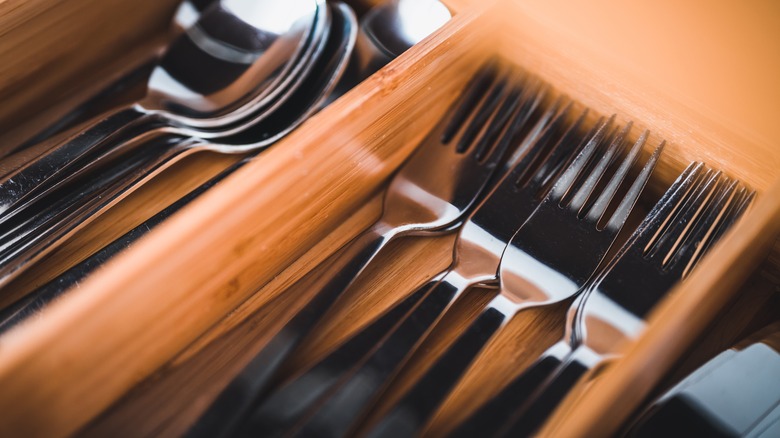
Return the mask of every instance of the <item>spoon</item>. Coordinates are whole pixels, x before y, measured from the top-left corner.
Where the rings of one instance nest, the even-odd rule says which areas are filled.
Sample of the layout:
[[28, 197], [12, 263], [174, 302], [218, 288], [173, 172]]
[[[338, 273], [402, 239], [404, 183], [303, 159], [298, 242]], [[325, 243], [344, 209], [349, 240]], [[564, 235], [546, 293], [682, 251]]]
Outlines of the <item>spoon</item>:
[[356, 48], [356, 55], [360, 60], [362, 67], [362, 71], [374, 72], [441, 27], [452, 18], [452, 14], [444, 4], [437, 0], [392, 0], [378, 7], [372, 8], [362, 19], [359, 39]]
[[307, 56], [299, 61], [299, 66], [289, 85], [283, 88], [279, 96], [246, 119], [218, 129], [204, 130], [196, 130], [179, 126], [167, 126], [163, 123], [152, 131], [154, 125], [146, 124], [137, 129], [124, 129], [112, 135], [110, 143], [98, 148], [96, 152], [74, 160], [68, 164], [68, 172], [59, 172], [39, 184], [26, 193], [13, 204], [13, 210], [8, 209], [3, 213], [0, 209], [0, 224], [5, 223], [11, 217], [36, 202], [45, 195], [87, 173], [92, 169], [100, 167], [108, 158], [116, 155], [121, 145], [147, 132], [177, 134], [184, 137], [197, 137], [203, 139], [217, 139], [224, 144], [235, 140], [235, 135], [261, 122], [289, 99], [300, 86], [322, 54], [328, 39], [331, 26], [331, 18], [328, 8], [322, 8], [317, 15], [318, 19], [313, 32], [316, 39], [307, 50]]
[[[126, 91], [136, 89], [146, 82], [152, 68], [156, 65], [156, 61], [149, 61], [130, 71], [81, 103], [64, 115], [50, 123], [30, 137], [16, 145], [7, 145], [7, 155], [0, 157], [0, 175], [6, 175], [10, 173], [33, 160], [55, 144], [55, 135], [65, 135], [68, 131], [73, 132], [81, 126], [89, 126], [90, 120], [125, 105]], [[216, 0], [182, 0], [173, 16], [173, 34], [179, 35], [195, 24], [203, 11]]]
[[[9, 307], [0, 311], [0, 334], [33, 315], [37, 314], [41, 309], [73, 287], [102, 266], [107, 261], [128, 248], [136, 241], [158, 225], [163, 222], [218, 183], [250, 161], [260, 151], [256, 151], [198, 187], [178, 201], [145, 222], [111, 243], [87, 259], [74, 266], [54, 280], [32, 292]], [[355, 83], [355, 78], [370, 76], [371, 70], [352, 72], [352, 78], [347, 78], [347, 72], [344, 72], [338, 86], [346, 88]], [[366, 39], [365, 32], [359, 32], [355, 46], [361, 44], [361, 38]], [[356, 55], [353, 51], [349, 69], [354, 66]], [[364, 40], [363, 44], [371, 44], [371, 40]], [[335, 95], [338, 91], [334, 90], [331, 95]], [[342, 93], [348, 90], [342, 88]], [[328, 103], [334, 98], [330, 97]]]
[[[151, 74], [146, 97], [137, 103], [108, 115], [79, 135], [51, 149], [36, 159], [0, 179], [0, 214], [32, 195], [45, 180], [67, 169], [72, 170], [75, 161], [93, 154], [118, 132], [125, 133], [125, 140], [153, 128], [166, 125], [203, 129], [199, 133], [205, 137], [221, 135], [212, 128], [236, 122], [279, 96], [307, 63], [317, 47], [311, 40], [317, 37], [315, 29], [326, 30], [329, 15], [323, 0], [289, 0], [282, 3], [275, 0], [221, 0], [206, 9], [195, 24], [184, 34], [175, 39]], [[177, 20], [183, 17], [177, 13]]]
[[[129, 247], [138, 239], [159, 224], [164, 221], [212, 187], [251, 160], [260, 151], [256, 151], [192, 191], [183, 198], [153, 217], [102, 249], [91, 257], [73, 267], [53, 281], [29, 294], [8, 308], [0, 311], [0, 334], [34, 314], [73, 287], [97, 269], [104, 263]], [[351, 77], [347, 77], [347, 72], [344, 72], [338, 86], [341, 90], [334, 90], [327, 101], [333, 100], [333, 95], [340, 94], [348, 90], [349, 86], [368, 76], [373, 72], [369, 69], [353, 72]], [[361, 28], [358, 34], [355, 51], [362, 38], [366, 38], [365, 33]], [[356, 53], [352, 52], [349, 68], [354, 68]], [[372, 40], [364, 40], [363, 44], [372, 44]], [[368, 21], [364, 19], [360, 26], [365, 26]], [[323, 102], [318, 102], [317, 106], [323, 106]], [[421, 40], [428, 34], [419, 36]]]
[[311, 69], [310, 74], [285, 104], [263, 121], [231, 139], [242, 144], [211, 143], [199, 138], [190, 138], [168, 133], [163, 129], [143, 135], [127, 142], [116, 150], [124, 153], [113, 158], [123, 161], [121, 166], [108, 166], [95, 175], [84, 175], [66, 197], [53, 192], [34, 205], [39, 208], [30, 214], [15, 214], [4, 224], [6, 229], [0, 233], [0, 285], [4, 285], [36, 261], [54, 249], [72, 234], [94, 220], [102, 213], [136, 189], [146, 181], [182, 158], [196, 152], [207, 150], [222, 153], [235, 153], [256, 152], [276, 142], [308, 118], [322, 106], [337, 84], [347, 65], [357, 37], [357, 20], [351, 9], [342, 3], [335, 3], [332, 7], [333, 26], [323, 53]]
[[440, 28], [452, 18], [452, 14], [444, 4], [437, 0], [391, 0], [372, 8], [361, 18], [359, 32], [353, 57], [344, 78], [334, 94], [333, 99], [345, 93], [410, 48]]

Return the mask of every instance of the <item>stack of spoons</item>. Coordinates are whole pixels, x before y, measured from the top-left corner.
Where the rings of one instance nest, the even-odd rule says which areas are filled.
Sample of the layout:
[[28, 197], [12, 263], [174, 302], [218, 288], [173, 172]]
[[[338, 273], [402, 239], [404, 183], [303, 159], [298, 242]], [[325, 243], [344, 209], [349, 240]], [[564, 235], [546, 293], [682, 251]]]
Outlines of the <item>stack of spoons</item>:
[[[321, 108], [442, 25], [451, 15], [439, 1], [396, 0], [376, 7], [363, 17], [360, 31], [354, 11], [344, 3], [321, 0], [264, 1], [224, 0], [208, 2], [187, 0], [175, 17], [175, 26], [186, 29], [171, 43], [149, 76], [146, 96], [141, 101], [98, 117], [76, 135], [55, 144], [37, 158], [0, 177], [0, 286], [6, 284], [152, 177], [188, 154], [203, 150], [252, 156], [281, 139]], [[221, 179], [244, 163], [245, 159], [214, 179]], [[214, 184], [209, 180], [197, 193]]]

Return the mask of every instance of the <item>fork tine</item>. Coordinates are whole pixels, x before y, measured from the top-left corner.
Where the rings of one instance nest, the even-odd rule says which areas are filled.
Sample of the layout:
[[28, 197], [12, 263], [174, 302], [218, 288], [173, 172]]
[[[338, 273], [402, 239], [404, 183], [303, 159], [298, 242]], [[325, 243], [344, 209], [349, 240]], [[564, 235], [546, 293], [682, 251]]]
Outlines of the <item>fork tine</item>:
[[721, 172], [714, 172], [710, 170], [695, 188], [689, 194], [683, 202], [682, 206], [668, 225], [660, 234], [645, 254], [648, 259], [659, 259], [659, 265], [663, 266], [668, 256], [674, 252], [697, 219], [701, 214], [703, 209], [714, 195], [721, 189], [724, 183]]
[[630, 246], [641, 250], [644, 255], [649, 247], [668, 225], [680, 209], [686, 198], [707, 170], [706, 166], [700, 162], [693, 162], [683, 171], [646, 216], [634, 234]]
[[467, 120], [464, 124], [464, 128], [457, 133], [450, 142], [455, 144], [455, 149], [458, 153], [462, 153], [466, 152], [494, 117], [496, 113], [501, 107], [508, 97], [507, 89], [510, 85], [509, 72], [504, 72], [492, 85], [476, 110], [469, 115]]
[[666, 143], [662, 141], [656, 148], [641, 170], [609, 220], [603, 230], [616, 233], [619, 232], [629, 215], [653, 172]]
[[600, 222], [612, 200], [634, 164], [641, 150], [644, 146], [649, 136], [649, 131], [645, 130], [624, 159], [612, 178], [610, 180], [608, 184], [601, 192], [594, 203], [590, 207], [586, 216], [587, 220], [596, 223]]
[[609, 131], [611, 126], [615, 119], [614, 115], [605, 121], [602, 117], [599, 121], [597, 129], [589, 139], [585, 146], [571, 164], [556, 182], [553, 188], [548, 196], [560, 203], [565, 195], [571, 191], [579, 175], [586, 168]]
[[555, 142], [557, 136], [567, 120], [573, 104], [571, 101], [566, 101], [567, 97], [562, 97], [558, 102], [562, 107], [555, 116], [544, 128], [538, 135], [526, 142], [528, 146], [527, 148], [525, 144], [521, 145], [525, 152], [514, 164], [511, 177], [517, 185], [521, 185], [523, 180], [527, 174], [533, 170], [533, 165], [539, 158], [541, 154]]
[[[529, 153], [547, 132], [550, 125], [554, 123], [562, 110], [560, 109], [568, 104], [566, 96], [558, 96], [542, 114], [525, 137], [521, 139], [519, 146], [515, 147], [513, 152], [506, 162], [505, 166], [507, 171], [516, 167], [519, 161]], [[515, 143], [511, 140], [522, 126], [517, 125], [517, 118], [509, 126], [505, 135], [503, 135], [497, 148], [506, 148]], [[544, 87], [539, 93], [547, 93], [547, 87]]]
[[717, 233], [718, 226], [721, 222], [728, 221], [735, 211], [732, 207], [733, 203], [740, 197], [738, 180], [732, 180], [718, 195], [710, 204], [693, 230], [675, 254], [669, 258], [666, 269], [681, 272], [681, 277], [685, 278], [695, 266], [710, 246], [720, 237]]
[[687, 277], [703, 256], [708, 252], [712, 245], [718, 242], [721, 238], [745, 212], [751, 203], [756, 193], [743, 184], [740, 184], [734, 196], [730, 201], [726, 211], [723, 216], [714, 227], [712, 234], [700, 245], [698, 250], [691, 258], [682, 275], [683, 278]]
[[496, 121], [490, 124], [490, 128], [480, 138], [475, 147], [475, 159], [482, 161], [491, 151], [494, 156], [503, 157], [512, 142], [498, 140], [507, 137], [513, 137], [526, 126], [544, 98], [545, 92], [542, 82], [538, 78], [523, 77], [514, 88], [508, 100], [507, 108], [499, 110]]
[[[609, 167], [625, 148], [626, 144], [625, 140], [632, 126], [630, 121], [618, 134], [614, 136], [606, 150], [601, 156], [596, 164], [590, 172], [584, 182], [581, 183], [581, 187], [576, 193], [569, 203], [570, 208], [577, 211], [581, 214], [585, 211], [585, 207], [602, 178], [604, 177]], [[620, 170], [625, 169], [626, 174], [634, 161], [626, 159], [624, 162], [631, 161], [627, 166], [621, 166]], [[612, 181], [617, 179], [622, 180], [618, 171], [612, 179]], [[599, 198], [605, 195], [609, 195], [609, 191], [604, 190]]]
[[555, 180], [575, 156], [577, 152], [584, 146], [585, 142], [581, 130], [587, 118], [589, 111], [586, 107], [572, 126], [568, 130], [553, 148], [553, 150], [537, 171], [529, 185], [535, 190], [539, 190], [545, 187], [549, 187], [551, 181]]
[[729, 215], [728, 219], [721, 222], [716, 231], [716, 239], [723, 235], [745, 212], [752, 203], [757, 193], [742, 183], [739, 194], [740, 196], [733, 204], [734, 213]]
[[470, 81], [466, 90], [451, 108], [449, 116], [444, 118], [448, 121], [441, 135], [441, 144], [448, 144], [454, 137], [457, 132], [464, 126], [469, 115], [473, 114], [474, 110], [484, 98], [488, 90], [494, 83], [497, 78], [499, 67], [497, 62], [493, 61], [484, 66], [480, 70]]
[[[666, 195], [657, 203], [655, 208], [659, 208], [659, 204], [663, 202], [674, 203], [664, 207], [668, 211], [663, 217], [659, 217], [660, 220], [652, 233], [647, 235], [642, 244], [642, 252], [643, 256], [647, 256], [658, 240], [674, 222], [674, 218], [678, 216], [685, 203], [701, 185], [705, 181], [712, 175], [713, 170], [708, 167], [701, 162], [694, 162], [689, 165], [686, 171], [696, 168], [686, 178], [685, 185], [679, 188], [679, 193], [675, 192], [675, 199], [667, 199]], [[682, 180], [683, 176], [680, 176], [677, 181]]]
[[676, 271], [680, 273], [685, 270], [690, 261], [711, 237], [718, 222], [727, 210], [728, 202], [733, 198], [738, 182], [727, 178], [722, 178], [700, 206], [688, 226], [676, 228], [679, 234], [668, 239], [675, 241], [667, 254], [661, 254], [661, 260], [663, 269], [670, 272]]
[[[505, 97], [501, 101], [500, 105], [496, 107], [495, 113], [491, 114], [491, 119], [482, 130], [476, 141], [474, 147], [469, 149], [471, 154], [479, 161], [483, 160], [488, 152], [491, 150], [491, 146], [495, 140], [504, 130], [506, 123], [517, 116], [521, 109], [521, 104], [522, 94], [518, 87], [512, 87], [512, 89], [504, 93]], [[470, 146], [465, 146], [464, 152]]]

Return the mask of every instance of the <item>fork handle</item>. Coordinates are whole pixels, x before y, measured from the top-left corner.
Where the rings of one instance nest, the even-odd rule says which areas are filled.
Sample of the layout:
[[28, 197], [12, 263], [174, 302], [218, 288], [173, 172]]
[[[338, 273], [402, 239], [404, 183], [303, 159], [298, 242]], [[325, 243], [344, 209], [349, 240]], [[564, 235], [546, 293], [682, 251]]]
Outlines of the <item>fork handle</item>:
[[80, 167], [85, 166], [98, 151], [108, 149], [117, 143], [115, 137], [120, 133], [126, 133], [125, 137], [137, 135], [139, 130], [149, 129], [145, 122], [151, 121], [145, 112], [133, 106], [112, 113], [102, 118], [75, 136], [59, 142], [36, 157], [13, 169], [2, 169], [3, 175], [0, 179], [0, 215], [4, 215], [22, 203], [39, 196], [63, 178], [69, 178], [78, 173]]
[[420, 434], [423, 428], [484, 347], [498, 330], [503, 326], [507, 316], [494, 308], [488, 308], [480, 314], [444, 353], [389, 412], [368, 435], [373, 438], [383, 437], [416, 436]]
[[560, 365], [551, 378], [547, 379], [539, 390], [533, 395], [531, 400], [525, 403], [503, 427], [500, 436], [505, 437], [530, 436], [536, 432], [546, 421], [558, 406], [585, 374], [598, 363], [597, 355], [585, 346], [580, 346], [574, 350], [564, 362]]
[[528, 401], [543, 382], [553, 375], [571, 351], [569, 344], [562, 339], [546, 351], [529, 367], [507, 385], [495, 396], [485, 403], [458, 427], [450, 436], [454, 438], [464, 438], [477, 436], [492, 437], [497, 435], [501, 430], [507, 418], [511, 418], [514, 413]]
[[370, 353], [405, 315], [437, 281], [426, 282], [426, 283], [371, 324], [362, 329], [358, 333], [304, 373], [277, 389], [258, 406], [241, 426], [241, 436], [257, 436], [272, 437], [281, 436], [301, 420], [303, 415], [319, 402], [349, 371], [359, 365], [362, 358]]
[[[299, 313], [298, 311], [222, 392], [186, 435], [190, 437], [218, 437], [233, 436], [237, 428], [256, 403], [266, 395], [269, 387], [281, 366], [302, 340], [306, 336], [312, 331], [327, 312], [384, 247], [395, 236], [380, 222], [356, 238], [338, 253], [334, 255], [325, 272], [316, 275], [316, 281], [312, 288], [318, 291]], [[306, 281], [307, 277], [300, 281]]]
[[329, 397], [295, 432], [295, 436], [310, 437], [340, 437], [346, 435], [358, 422], [391, 380], [399, 371], [458, 296], [473, 284], [463, 280], [455, 272], [450, 272], [430, 290], [420, 302], [362, 363]]

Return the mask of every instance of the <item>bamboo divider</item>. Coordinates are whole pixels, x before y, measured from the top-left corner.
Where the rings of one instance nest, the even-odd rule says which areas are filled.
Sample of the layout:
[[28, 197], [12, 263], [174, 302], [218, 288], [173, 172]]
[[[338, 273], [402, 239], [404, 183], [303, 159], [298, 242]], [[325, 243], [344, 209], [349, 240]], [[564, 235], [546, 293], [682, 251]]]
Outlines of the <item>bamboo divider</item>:
[[[656, 69], [644, 70], [641, 53], [619, 59], [615, 55], [647, 41], [603, 24], [637, 10], [618, 9], [618, 17], [605, 14], [612, 7], [602, 0], [589, 4], [590, 14], [562, 2], [501, 2], [489, 16], [468, 7], [472, 0], [448, 1], [459, 14], [443, 31], [395, 62], [303, 126], [299, 131], [187, 208], [36, 319], [0, 339], [0, 410], [4, 411], [0, 432], [28, 436], [60, 436], [75, 432], [92, 437], [127, 429], [137, 436], [181, 434], [216, 393], [267, 340], [285, 319], [307, 299], [305, 283], [282, 293], [379, 214], [378, 190], [442, 111], [479, 62], [494, 51], [544, 78], [558, 89], [602, 113], [617, 113], [671, 141], [660, 169], [659, 186], [691, 159], [705, 160], [752, 184], [762, 192], [759, 203], [688, 281], [653, 314], [647, 336], [628, 348], [626, 357], [605, 370], [593, 385], [581, 385], [542, 433], [555, 436], [583, 436], [613, 432], [689, 348], [765, 255], [780, 222], [780, 187], [772, 185], [778, 178], [780, 134], [767, 123], [779, 85], [758, 80], [744, 88], [756, 105], [743, 112], [714, 112], [707, 105], [729, 97], [727, 76], [714, 71], [706, 78], [716, 97], [703, 103], [695, 90], [677, 90], [668, 83], [713, 69], [707, 64], [687, 73], [659, 62]], [[398, 243], [379, 269], [375, 267], [294, 360], [290, 375], [307, 367], [446, 264], [452, 236]], [[566, 303], [523, 314], [481, 356], [438, 413], [426, 433], [437, 436], [446, 432], [561, 336]], [[182, 181], [181, 190], [197, 183], [201, 168], [215, 172], [229, 163], [211, 156], [161, 176], [49, 259], [42, 268], [15, 281], [12, 296], [21, 295], [165, 205], [177, 195], [163, 193], [168, 184]], [[385, 406], [400, 395], [471, 319], [475, 308], [490, 297], [490, 291], [474, 291], [431, 337], [383, 402]], [[25, 21], [32, 14], [53, 17], [50, 9], [20, 6]], [[108, 54], [107, 46], [92, 45], [92, 60]], [[486, 27], [502, 29], [496, 44], [484, 31]], [[170, 13], [170, 4], [159, 4], [155, 18]], [[161, 32], [162, 20], [154, 19], [145, 28]], [[20, 5], [12, 1], [0, 4], [0, 23], [7, 7]], [[678, 41], [680, 28], [660, 41]], [[779, 50], [761, 65], [771, 65], [780, 55]], [[651, 60], [664, 60], [664, 53], [649, 53]], [[403, 260], [420, 260], [410, 270]], [[624, 47], [610, 45], [618, 35]], [[676, 8], [663, 2], [660, 11]], [[64, 2], [76, 11], [76, 0]]]

